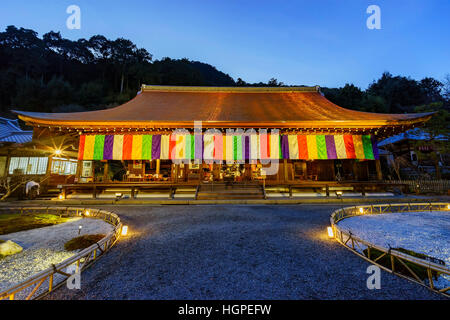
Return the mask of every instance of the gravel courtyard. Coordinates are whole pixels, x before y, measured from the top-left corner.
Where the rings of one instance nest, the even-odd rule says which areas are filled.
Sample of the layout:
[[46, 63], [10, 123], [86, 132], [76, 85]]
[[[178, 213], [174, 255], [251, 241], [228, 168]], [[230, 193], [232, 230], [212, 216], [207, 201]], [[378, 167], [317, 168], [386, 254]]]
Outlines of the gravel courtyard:
[[366, 286], [368, 263], [325, 236], [331, 213], [337, 205], [305, 205], [267, 206], [215, 205], [175, 206], [126, 206], [102, 207], [119, 214], [124, 223], [129, 225], [130, 235], [124, 238], [106, 255], [81, 275], [81, 290], [70, 290], [62, 286], [46, 299], [440, 299], [440, 296], [416, 284], [382, 271], [381, 290], [369, 290]]

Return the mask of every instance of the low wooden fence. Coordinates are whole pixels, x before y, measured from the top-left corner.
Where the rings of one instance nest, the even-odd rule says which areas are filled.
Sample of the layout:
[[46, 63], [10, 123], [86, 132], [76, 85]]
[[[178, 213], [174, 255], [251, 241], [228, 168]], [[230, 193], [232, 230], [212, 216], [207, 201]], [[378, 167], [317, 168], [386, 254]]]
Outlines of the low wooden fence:
[[[359, 238], [349, 231], [345, 231], [340, 229], [337, 223], [342, 220], [351, 217], [370, 214], [381, 214], [405, 212], [440, 211], [450, 211], [450, 203], [400, 203], [398, 204], [382, 204], [358, 206], [342, 208], [333, 212], [330, 219], [334, 238], [341, 244], [359, 256], [385, 270], [425, 286], [434, 291], [449, 297], [450, 287], [437, 288], [433, 279], [433, 275], [446, 276], [450, 281], [450, 267], [440, 264], [438, 259], [429, 258], [423, 259], [389, 248], [381, 247]], [[427, 279], [423, 280], [417, 274], [411, 267], [411, 265], [418, 266], [427, 269]], [[379, 262], [383, 257], [390, 258], [390, 267], [382, 266]], [[396, 266], [408, 271], [407, 274], [397, 272]], [[382, 254], [378, 256], [372, 254], [377, 251]]]
[[28, 300], [38, 298], [50, 292], [64, 283], [72, 274], [67, 273], [68, 266], [76, 266], [76, 270], [80, 272], [84, 270], [110, 249], [118, 240], [121, 234], [122, 224], [119, 217], [115, 214], [104, 210], [66, 207], [10, 207], [8, 208], [0, 208], [0, 211], [5, 211], [14, 212], [22, 214], [33, 213], [46, 213], [64, 216], [92, 218], [101, 219], [113, 225], [114, 229], [101, 240], [60, 263], [55, 265], [32, 276], [24, 281], [5, 290], [0, 293], [0, 300], [5, 299], [23, 299]]
[[431, 193], [444, 194], [448, 194], [450, 187], [450, 180], [385, 180], [386, 183], [390, 183], [392, 186], [399, 185], [406, 185], [411, 193]]

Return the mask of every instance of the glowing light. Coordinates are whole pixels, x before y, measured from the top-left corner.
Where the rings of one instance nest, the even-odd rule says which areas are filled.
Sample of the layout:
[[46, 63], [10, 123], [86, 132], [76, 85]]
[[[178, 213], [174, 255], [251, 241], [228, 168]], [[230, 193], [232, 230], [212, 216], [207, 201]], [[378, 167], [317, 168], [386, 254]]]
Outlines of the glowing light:
[[334, 236], [333, 230], [332, 227], [327, 227], [327, 233], [329, 238], [333, 238]]
[[60, 149], [56, 149], [54, 153], [57, 155], [61, 155], [62, 151]]
[[87, 215], [88, 217], [90, 213], [87, 209], [85, 212], [86, 217]]
[[122, 236], [126, 236], [128, 231], [128, 226], [124, 225], [126, 226], [122, 226], [121, 234]]
[[448, 204], [447, 207], [448, 210], [450, 210], [450, 204]]
[[78, 230], [78, 234], [80, 234], [82, 229], [82, 227], [83, 226], [79, 225]]
[[63, 200], [64, 198], [64, 197], [61, 193], [58, 197], [59, 200]]
[[364, 209], [363, 208], [359, 208], [359, 211], [361, 214], [364, 213]]

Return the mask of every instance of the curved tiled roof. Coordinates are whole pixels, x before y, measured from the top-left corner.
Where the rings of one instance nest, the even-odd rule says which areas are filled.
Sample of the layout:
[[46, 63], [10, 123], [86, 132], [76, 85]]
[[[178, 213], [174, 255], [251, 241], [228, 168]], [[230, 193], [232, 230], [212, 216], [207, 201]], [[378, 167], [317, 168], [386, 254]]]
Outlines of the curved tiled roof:
[[419, 122], [431, 116], [431, 113], [417, 114], [384, 114], [363, 112], [342, 108], [328, 100], [319, 92], [318, 87], [277, 87], [273, 88], [235, 87], [179, 87], [157, 86], [143, 86], [142, 90], [135, 98], [124, 104], [114, 108], [95, 111], [67, 113], [42, 113], [15, 111], [22, 119], [32, 124], [74, 126], [102, 125], [106, 126], [115, 125], [143, 126], [150, 125], [168, 125], [185, 124], [189, 122], [198, 121], [225, 127], [246, 124], [254, 126], [264, 126], [271, 125], [292, 126], [308, 125], [314, 127], [351, 124], [370, 125], [383, 125]]
[[0, 117], [0, 142], [24, 143], [32, 141], [33, 131], [26, 131], [21, 129], [17, 119], [14, 120]]

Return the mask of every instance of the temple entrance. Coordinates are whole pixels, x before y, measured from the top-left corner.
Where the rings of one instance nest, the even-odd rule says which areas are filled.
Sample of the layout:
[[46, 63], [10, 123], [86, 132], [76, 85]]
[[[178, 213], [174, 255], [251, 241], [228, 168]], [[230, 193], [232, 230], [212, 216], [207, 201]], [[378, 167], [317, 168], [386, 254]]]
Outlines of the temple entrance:
[[257, 165], [233, 163], [226, 163], [222, 164], [203, 164], [203, 182], [210, 182], [214, 181], [221, 182], [226, 182], [230, 183], [235, 182], [243, 182], [255, 180], [262, 179], [261, 174], [261, 165]]

